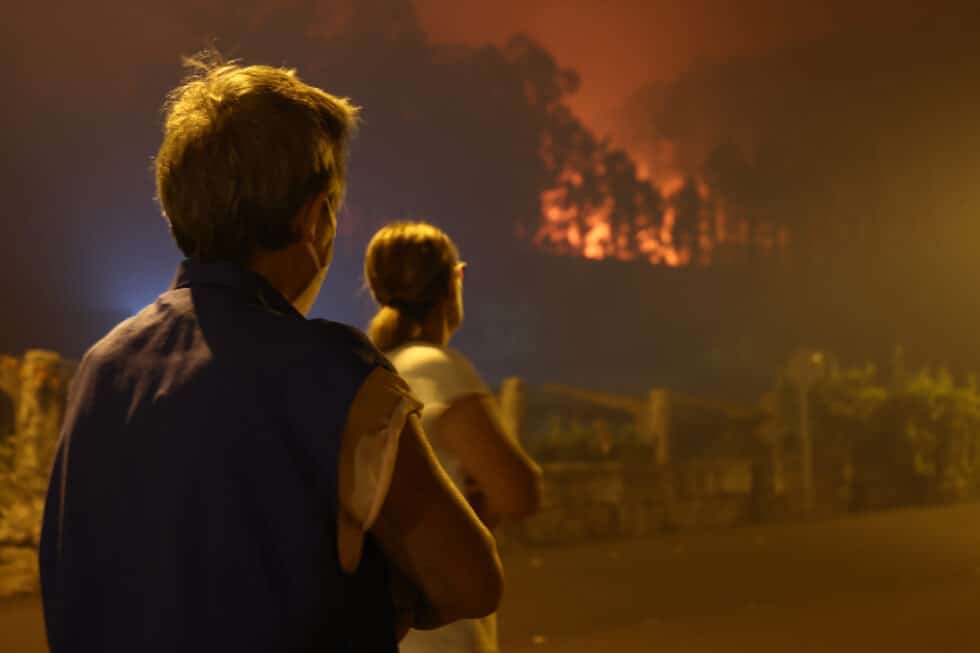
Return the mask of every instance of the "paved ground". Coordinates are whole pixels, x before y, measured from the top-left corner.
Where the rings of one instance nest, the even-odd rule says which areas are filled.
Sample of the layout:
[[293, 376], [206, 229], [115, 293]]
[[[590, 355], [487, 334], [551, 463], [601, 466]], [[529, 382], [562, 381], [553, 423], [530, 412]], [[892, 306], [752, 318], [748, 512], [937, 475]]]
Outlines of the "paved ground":
[[[503, 650], [507, 653], [550, 653], [667, 651], [681, 653], [703, 652], [876, 651], [899, 653], [905, 651], [980, 652], [980, 504], [935, 510], [901, 511], [815, 524], [732, 530], [714, 534], [687, 535], [521, 552], [507, 551], [508, 590], [501, 616]], [[45, 650], [38, 604], [34, 598], [0, 603], [0, 652], [39, 653]]]
[[509, 590], [501, 616], [502, 642], [508, 653], [671, 651], [679, 653], [726, 651], [776, 652], [801, 651], [980, 651], [980, 505], [933, 510], [892, 512], [822, 523], [734, 530], [716, 534], [690, 535], [572, 548], [508, 557]]

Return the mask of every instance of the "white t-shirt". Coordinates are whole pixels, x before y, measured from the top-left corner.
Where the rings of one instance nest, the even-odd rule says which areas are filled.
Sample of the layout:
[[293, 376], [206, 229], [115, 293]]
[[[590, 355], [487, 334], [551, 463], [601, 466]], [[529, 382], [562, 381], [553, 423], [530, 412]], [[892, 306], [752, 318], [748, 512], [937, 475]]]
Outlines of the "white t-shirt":
[[[414, 396], [423, 403], [421, 418], [424, 429], [441, 464], [458, 488], [463, 489], [463, 471], [457, 458], [442, 445], [435, 424], [438, 418], [455, 401], [470, 395], [490, 395], [489, 389], [468, 359], [457, 350], [423, 343], [410, 343], [385, 353], [400, 375], [408, 384]], [[426, 631], [413, 630], [400, 642], [401, 653], [494, 653], [498, 652], [495, 614], [479, 619], [458, 621], [438, 629]]]

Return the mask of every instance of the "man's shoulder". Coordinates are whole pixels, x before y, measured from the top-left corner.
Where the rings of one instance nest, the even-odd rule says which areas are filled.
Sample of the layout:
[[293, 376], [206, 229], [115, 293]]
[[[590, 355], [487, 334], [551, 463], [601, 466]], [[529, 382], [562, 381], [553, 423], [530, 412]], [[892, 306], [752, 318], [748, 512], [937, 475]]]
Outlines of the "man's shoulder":
[[342, 363], [359, 364], [370, 367], [379, 366], [393, 371], [392, 366], [385, 355], [378, 350], [361, 330], [346, 324], [324, 319], [311, 319], [306, 322], [310, 348], [319, 356], [334, 359]]
[[323, 319], [315, 319], [302, 322], [302, 333], [291, 345], [286, 356], [278, 358], [274, 364], [282, 372], [279, 378], [294, 416], [298, 420], [308, 420], [319, 425], [328, 411], [336, 417], [346, 415], [358, 391], [375, 370], [379, 368], [394, 371], [390, 363], [371, 343], [361, 331], [348, 325]]
[[107, 362], [113, 359], [127, 356], [127, 350], [133, 346], [134, 342], [144, 338], [148, 327], [146, 323], [145, 314], [147, 309], [143, 309], [143, 311], [124, 319], [115, 325], [104, 335], [89, 347], [82, 358], [82, 362]]

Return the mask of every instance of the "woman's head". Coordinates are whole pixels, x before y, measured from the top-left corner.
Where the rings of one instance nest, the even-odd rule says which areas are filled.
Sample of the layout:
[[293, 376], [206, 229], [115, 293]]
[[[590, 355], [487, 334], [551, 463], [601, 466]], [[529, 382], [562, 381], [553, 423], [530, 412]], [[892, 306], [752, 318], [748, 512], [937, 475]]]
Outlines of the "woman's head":
[[438, 332], [447, 337], [458, 328], [462, 320], [461, 274], [463, 265], [460, 261], [457, 249], [448, 235], [433, 225], [423, 222], [398, 222], [385, 227], [376, 233], [367, 247], [364, 272], [366, 282], [374, 298], [381, 308], [369, 327], [369, 335], [379, 349], [390, 350], [412, 339], [436, 339], [432, 336]]

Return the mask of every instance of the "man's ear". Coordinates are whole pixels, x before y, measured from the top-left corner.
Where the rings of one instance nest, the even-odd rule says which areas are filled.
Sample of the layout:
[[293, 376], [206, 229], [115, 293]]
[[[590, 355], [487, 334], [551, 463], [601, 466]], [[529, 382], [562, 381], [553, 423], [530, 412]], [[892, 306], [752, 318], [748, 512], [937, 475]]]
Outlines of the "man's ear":
[[317, 257], [320, 265], [327, 265], [332, 257], [332, 248], [334, 239], [336, 235], [336, 216], [330, 200], [330, 195], [329, 191], [323, 191], [310, 199], [297, 215], [296, 229], [301, 241], [311, 246]]
[[304, 241], [315, 245], [317, 242], [318, 227], [320, 220], [323, 198], [323, 194], [318, 194], [312, 198], [301, 208], [296, 220], [296, 230], [300, 238]]

